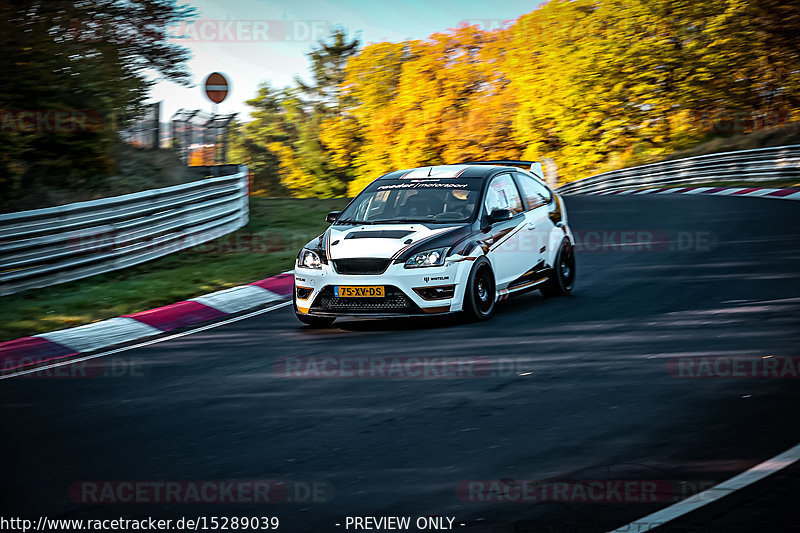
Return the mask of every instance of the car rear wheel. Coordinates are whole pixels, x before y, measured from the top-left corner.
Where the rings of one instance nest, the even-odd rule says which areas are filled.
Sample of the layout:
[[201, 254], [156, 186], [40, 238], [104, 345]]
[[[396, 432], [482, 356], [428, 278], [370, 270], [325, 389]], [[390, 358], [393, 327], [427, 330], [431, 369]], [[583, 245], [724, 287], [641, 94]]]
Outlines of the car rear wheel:
[[550, 297], [566, 295], [570, 294], [574, 285], [576, 274], [576, 265], [573, 245], [565, 238], [561, 244], [555, 262], [552, 275], [545, 284], [541, 286], [540, 291], [546, 297]]
[[335, 318], [313, 316], [299, 312], [296, 301], [296, 292], [293, 296], [293, 305], [296, 316], [300, 322], [313, 328], [326, 328], [331, 326], [335, 320]]
[[474, 320], [488, 320], [494, 313], [496, 301], [496, 287], [494, 274], [488, 259], [482, 256], [477, 259], [469, 275], [466, 292], [464, 309], [467, 316]]

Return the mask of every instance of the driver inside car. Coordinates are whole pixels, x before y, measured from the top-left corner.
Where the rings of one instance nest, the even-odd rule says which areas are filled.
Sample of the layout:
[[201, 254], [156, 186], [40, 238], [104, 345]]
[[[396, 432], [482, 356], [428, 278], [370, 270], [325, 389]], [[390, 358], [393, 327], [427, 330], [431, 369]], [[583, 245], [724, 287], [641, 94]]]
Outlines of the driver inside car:
[[462, 218], [466, 218], [473, 212], [475, 205], [475, 200], [477, 196], [477, 191], [457, 190], [453, 190], [449, 192], [445, 201], [446, 213], [456, 213]]

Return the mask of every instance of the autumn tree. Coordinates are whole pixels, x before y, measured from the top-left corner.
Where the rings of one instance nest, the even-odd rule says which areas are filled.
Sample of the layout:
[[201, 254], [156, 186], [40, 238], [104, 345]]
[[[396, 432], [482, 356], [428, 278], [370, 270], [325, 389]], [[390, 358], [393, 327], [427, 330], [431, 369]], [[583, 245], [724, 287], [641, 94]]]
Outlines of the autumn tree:
[[[775, 116], [800, 118], [800, 56], [795, 39], [800, 30], [800, 4], [766, 0], [551, 0], [503, 29], [486, 32], [476, 27], [461, 27], [420, 40], [374, 43], [357, 52], [341, 35], [310, 53], [315, 84], [299, 84], [294, 93], [302, 102], [292, 113], [298, 138], [282, 147], [281, 165], [295, 195], [314, 192], [355, 194], [380, 174], [393, 169], [480, 159], [520, 158], [536, 160], [551, 158], [559, 165], [561, 178], [570, 180], [666, 154], [714, 135], [745, 131], [775, 122]], [[744, 124], [726, 124], [745, 116]]]

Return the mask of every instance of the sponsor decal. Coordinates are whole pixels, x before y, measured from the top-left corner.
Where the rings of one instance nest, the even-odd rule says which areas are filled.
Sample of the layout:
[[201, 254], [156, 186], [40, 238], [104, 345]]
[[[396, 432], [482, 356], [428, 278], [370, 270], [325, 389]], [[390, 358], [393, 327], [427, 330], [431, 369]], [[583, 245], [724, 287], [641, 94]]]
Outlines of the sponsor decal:
[[406, 189], [429, 188], [468, 188], [468, 184], [463, 182], [459, 183], [453, 183], [441, 182], [437, 180], [432, 180], [430, 181], [414, 181], [407, 183], [384, 185], [379, 185], [376, 190]]

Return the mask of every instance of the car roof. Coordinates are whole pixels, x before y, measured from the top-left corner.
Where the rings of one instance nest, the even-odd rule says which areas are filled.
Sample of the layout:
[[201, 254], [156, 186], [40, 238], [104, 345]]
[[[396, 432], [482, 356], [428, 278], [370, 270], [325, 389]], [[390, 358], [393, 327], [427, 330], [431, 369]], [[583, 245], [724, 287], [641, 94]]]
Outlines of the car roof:
[[520, 170], [518, 167], [502, 165], [472, 164], [452, 164], [450, 165], [440, 165], [419, 167], [410, 169], [406, 169], [390, 172], [378, 178], [379, 180], [390, 179], [413, 179], [417, 178], [422, 179], [428, 178], [433, 179], [468, 178], [487, 178], [496, 174], [501, 171], [516, 170]]

